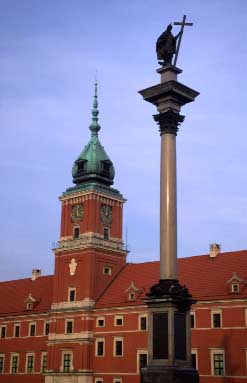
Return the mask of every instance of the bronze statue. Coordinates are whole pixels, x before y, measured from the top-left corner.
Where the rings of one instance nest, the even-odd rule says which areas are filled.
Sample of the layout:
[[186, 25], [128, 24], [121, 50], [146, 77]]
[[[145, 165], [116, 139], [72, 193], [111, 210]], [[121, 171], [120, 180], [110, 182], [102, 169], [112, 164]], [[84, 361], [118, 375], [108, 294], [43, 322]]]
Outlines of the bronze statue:
[[172, 64], [172, 60], [173, 56], [176, 52], [176, 44], [177, 40], [181, 33], [180, 31], [175, 37], [171, 32], [172, 28], [172, 24], [169, 24], [166, 29], [159, 37], [156, 43], [156, 47], [157, 57], [158, 60], [164, 60], [162, 61], [158, 61], [160, 65]]

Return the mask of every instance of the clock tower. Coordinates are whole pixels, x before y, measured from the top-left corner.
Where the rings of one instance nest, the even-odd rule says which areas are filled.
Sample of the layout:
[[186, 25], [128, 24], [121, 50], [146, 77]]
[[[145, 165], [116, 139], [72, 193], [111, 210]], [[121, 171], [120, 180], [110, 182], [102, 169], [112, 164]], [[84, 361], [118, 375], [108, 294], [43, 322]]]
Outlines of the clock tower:
[[58, 361], [63, 360], [63, 350], [73, 350], [73, 370], [80, 374], [81, 370], [81, 382], [91, 382], [93, 336], [92, 331], [92, 311], [98, 298], [125, 265], [127, 252], [124, 248], [122, 236], [122, 220], [124, 199], [120, 192], [112, 187], [115, 172], [113, 164], [99, 141], [98, 134], [100, 127], [98, 120], [97, 82], [95, 85], [95, 89], [92, 113], [92, 121], [90, 125], [91, 137], [88, 143], [73, 164], [72, 173], [74, 186], [69, 188], [60, 196], [61, 206], [61, 228], [59, 242], [54, 250], [55, 260], [55, 268], [53, 296], [51, 310], [51, 330], [48, 341], [50, 346], [48, 356], [48, 374], [45, 382], [59, 382], [59, 372], [62, 368]]

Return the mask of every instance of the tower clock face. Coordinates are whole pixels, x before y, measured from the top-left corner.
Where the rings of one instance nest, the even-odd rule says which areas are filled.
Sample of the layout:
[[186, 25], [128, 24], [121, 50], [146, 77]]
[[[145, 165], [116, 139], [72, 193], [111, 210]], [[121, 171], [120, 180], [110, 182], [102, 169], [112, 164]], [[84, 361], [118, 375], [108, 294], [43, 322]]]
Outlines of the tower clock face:
[[112, 223], [112, 207], [107, 205], [102, 205], [101, 208], [100, 214], [101, 218], [101, 222], [108, 225]]
[[83, 205], [79, 204], [78, 205], [74, 205], [71, 210], [71, 218], [72, 222], [74, 222], [81, 221], [83, 218]]

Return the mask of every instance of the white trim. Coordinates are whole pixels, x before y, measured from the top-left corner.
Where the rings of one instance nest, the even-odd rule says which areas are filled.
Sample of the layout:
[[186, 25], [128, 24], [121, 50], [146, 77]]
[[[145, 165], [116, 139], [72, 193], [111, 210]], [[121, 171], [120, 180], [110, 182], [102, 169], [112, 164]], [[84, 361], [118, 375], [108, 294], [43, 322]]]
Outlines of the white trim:
[[[96, 318], [96, 327], [101, 327], [99, 328], [104, 327], [105, 327], [105, 317], [104, 316], [100, 316]], [[99, 325], [99, 321], [103, 321], [103, 324], [101, 325]]]
[[[240, 283], [238, 282], [232, 282], [231, 285], [231, 292], [234, 293], [239, 293], [240, 291]], [[234, 287], [235, 286], [237, 286], [237, 290], [235, 292]]]
[[[35, 337], [36, 335], [36, 330], [37, 330], [36, 326], [36, 322], [29, 322], [29, 330], [28, 331], [29, 337]], [[31, 326], [35, 325], [33, 326], [35, 326], [34, 335], [31, 335]]]
[[[212, 310], [211, 311], [211, 328], [213, 329], [217, 328], [216, 329], [222, 328], [222, 310], [218, 309], [214, 309]], [[220, 326], [218, 327], [214, 327], [214, 318], [213, 318], [215, 314], [219, 314], [220, 316]]]
[[95, 377], [94, 382], [95, 383], [103, 383], [103, 378], [99, 377]]
[[[74, 287], [69, 287], [68, 290], [68, 302], [75, 302], [76, 300], [76, 288]], [[74, 300], [70, 300], [70, 295], [71, 291], [74, 291], [75, 292], [74, 296]]]
[[[29, 352], [31, 353], [26, 353], [25, 369], [25, 373], [28, 374], [33, 374], [33, 373], [35, 370], [35, 353], [33, 352]], [[32, 371], [30, 372], [28, 372], [28, 357], [33, 357], [32, 364]]]
[[[21, 328], [21, 323], [17, 322], [19, 323], [14, 323], [13, 332], [13, 338], [20, 338]], [[18, 327], [19, 325], [19, 336], [18, 337], [15, 335], [16, 331], [16, 327]]]
[[[99, 357], [101, 358], [105, 356], [105, 338], [96, 338], [95, 341], [95, 357]], [[103, 354], [101, 355], [98, 354], [98, 345], [101, 341], [103, 344]]]
[[112, 267], [110, 266], [105, 266], [107, 265], [103, 266], [103, 275], [109, 276], [112, 275]]
[[116, 378], [118, 377], [114, 378], [113, 379], [113, 383], [122, 383], [122, 378]]
[[[114, 315], [114, 326], [120, 327], [118, 326], [123, 326], [123, 315]], [[117, 324], [117, 320], [120, 320], [121, 318], [121, 324]]]
[[137, 374], [140, 374], [140, 355], [142, 354], [146, 354], [147, 356], [147, 362], [148, 360], [148, 349], [137, 349], [136, 361], [136, 365], [137, 369], [136, 370]]
[[[18, 373], [19, 365], [19, 353], [13, 352], [11, 352], [10, 361], [10, 374], [16, 374]], [[17, 357], [17, 371], [13, 373], [12, 371], [13, 357]]]
[[194, 348], [191, 349], [191, 354], [196, 355], [196, 368], [198, 371], [198, 349]]
[[63, 350], [61, 355], [61, 359], [60, 372], [64, 372], [64, 356], [68, 354], [72, 357], [71, 358], [70, 363], [71, 361], [69, 372], [72, 372], [74, 368], [73, 365], [73, 351], [69, 350]]
[[[65, 329], [64, 334], [68, 335], [73, 334], [74, 330], [74, 319], [66, 319], [65, 322]], [[72, 322], [72, 331], [70, 332], [66, 331], [69, 329], [67, 327], [69, 322]]]
[[[220, 377], [225, 376], [225, 350], [221, 348], [211, 348], [210, 351], [211, 368], [211, 375], [214, 376]], [[214, 370], [214, 356], [215, 354], [219, 354], [223, 355], [223, 364], [224, 368], [223, 371], [223, 375], [215, 375]]]
[[[139, 331], [147, 331], [148, 329], [148, 315], [146, 314], [139, 314], [138, 319], [138, 327]], [[141, 329], [141, 319], [144, 318], [146, 319], [146, 327], [145, 329]]]
[[[0, 328], [0, 339], [5, 339], [7, 336], [7, 325], [5, 324], [3, 325], [1, 325]], [[2, 336], [2, 329], [5, 328], [5, 334], [3, 338]]]
[[[123, 337], [114, 337], [113, 340], [113, 356], [116, 357], [123, 357], [124, 355], [124, 346]], [[122, 353], [121, 355], [117, 355], [116, 352], [116, 343], [119, 341], [123, 342], [122, 343]]]
[[190, 316], [193, 316], [194, 320], [194, 327], [191, 327], [191, 329], [195, 329], [196, 327], [196, 315], [195, 311], [191, 311], [190, 314]]
[[[41, 360], [40, 369], [40, 373], [43, 373], [47, 371], [47, 351], [43, 351], [42, 353], [41, 351]], [[43, 360], [45, 355], [46, 357], [46, 368], [44, 372], [43, 370]]]

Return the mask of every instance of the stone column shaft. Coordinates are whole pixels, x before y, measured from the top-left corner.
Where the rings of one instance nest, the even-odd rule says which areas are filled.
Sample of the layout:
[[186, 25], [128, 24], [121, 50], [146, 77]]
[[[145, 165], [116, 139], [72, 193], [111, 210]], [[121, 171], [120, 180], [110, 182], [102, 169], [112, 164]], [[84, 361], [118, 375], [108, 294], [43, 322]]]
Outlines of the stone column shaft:
[[176, 169], [176, 134], [168, 133], [161, 133], [161, 157], [160, 180], [160, 279], [177, 279], [177, 202]]

